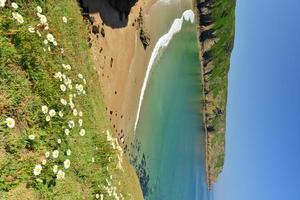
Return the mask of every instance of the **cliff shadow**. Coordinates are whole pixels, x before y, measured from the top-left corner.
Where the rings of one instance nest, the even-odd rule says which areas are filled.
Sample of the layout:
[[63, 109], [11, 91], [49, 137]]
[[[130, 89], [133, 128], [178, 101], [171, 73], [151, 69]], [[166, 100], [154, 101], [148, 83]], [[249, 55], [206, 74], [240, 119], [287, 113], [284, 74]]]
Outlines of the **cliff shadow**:
[[83, 12], [91, 14], [94, 13], [99, 13], [100, 16], [103, 21], [104, 24], [112, 28], [119, 28], [126, 27], [128, 23], [128, 16], [130, 13], [131, 9], [135, 4], [138, 0], [79, 0], [79, 2], [83, 8]]

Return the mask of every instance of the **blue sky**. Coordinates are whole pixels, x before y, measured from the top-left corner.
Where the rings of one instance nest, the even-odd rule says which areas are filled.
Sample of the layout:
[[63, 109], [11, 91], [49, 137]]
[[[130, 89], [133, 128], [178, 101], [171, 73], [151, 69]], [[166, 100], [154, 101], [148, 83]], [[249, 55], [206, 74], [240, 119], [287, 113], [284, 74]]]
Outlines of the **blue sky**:
[[214, 188], [214, 200], [300, 200], [300, 49], [300, 0], [294, 0], [238, 0], [236, 14], [236, 36], [229, 79], [229, 90], [227, 114], [226, 156], [224, 170]]

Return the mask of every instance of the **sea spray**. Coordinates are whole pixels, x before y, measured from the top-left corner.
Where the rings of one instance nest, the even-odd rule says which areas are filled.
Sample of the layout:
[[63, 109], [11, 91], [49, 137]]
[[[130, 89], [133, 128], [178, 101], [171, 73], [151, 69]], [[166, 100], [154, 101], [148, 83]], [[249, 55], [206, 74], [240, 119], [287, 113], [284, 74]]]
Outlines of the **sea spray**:
[[134, 129], [134, 133], [136, 130], [140, 115], [140, 111], [148, 81], [151, 70], [154, 63], [161, 49], [167, 47], [170, 42], [175, 34], [179, 32], [181, 30], [183, 22], [185, 21], [189, 21], [194, 24], [194, 20], [195, 16], [192, 10], [187, 10], [185, 11], [184, 11], [181, 17], [182, 18], [176, 18], [173, 22], [168, 32], [161, 37], [160, 37], [153, 50], [148, 64], [145, 77], [143, 83], [140, 95], [138, 107], [135, 124]]

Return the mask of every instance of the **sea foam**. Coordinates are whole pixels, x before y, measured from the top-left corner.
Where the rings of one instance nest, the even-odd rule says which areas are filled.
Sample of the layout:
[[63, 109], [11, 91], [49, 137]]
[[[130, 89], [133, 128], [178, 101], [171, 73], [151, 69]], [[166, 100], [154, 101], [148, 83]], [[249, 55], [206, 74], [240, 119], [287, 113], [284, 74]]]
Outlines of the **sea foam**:
[[151, 70], [154, 63], [161, 49], [167, 47], [170, 42], [175, 34], [179, 32], [181, 30], [183, 22], [185, 21], [189, 21], [194, 24], [194, 20], [195, 16], [192, 10], [187, 10], [185, 11], [184, 11], [181, 17], [182, 18], [176, 18], [173, 22], [168, 32], [161, 37], [159, 39], [155, 45], [154, 49], [153, 50], [148, 64], [146, 72], [141, 91], [139, 101], [136, 119], [134, 129], [134, 133], [136, 130], [140, 115], [140, 111], [148, 81]]

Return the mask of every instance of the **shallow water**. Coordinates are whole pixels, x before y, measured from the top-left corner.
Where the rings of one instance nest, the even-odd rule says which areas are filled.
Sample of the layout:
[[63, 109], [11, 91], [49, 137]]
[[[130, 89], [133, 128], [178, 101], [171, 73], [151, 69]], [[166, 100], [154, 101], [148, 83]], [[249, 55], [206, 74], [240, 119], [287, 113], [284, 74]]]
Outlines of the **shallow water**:
[[141, 109], [141, 113], [135, 136], [136, 138], [135, 146], [132, 150], [133, 156], [133, 162], [139, 174], [146, 200], [204, 200], [209, 199], [205, 178], [205, 161], [204, 157], [205, 147], [201, 108], [201, 95], [202, 93], [200, 75], [200, 68], [195, 28], [195, 24], [189, 22], [185, 22], [180, 32], [176, 34], [168, 46], [164, 49], [154, 65], [149, 79]]

